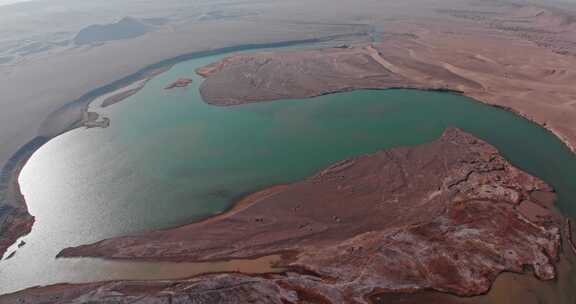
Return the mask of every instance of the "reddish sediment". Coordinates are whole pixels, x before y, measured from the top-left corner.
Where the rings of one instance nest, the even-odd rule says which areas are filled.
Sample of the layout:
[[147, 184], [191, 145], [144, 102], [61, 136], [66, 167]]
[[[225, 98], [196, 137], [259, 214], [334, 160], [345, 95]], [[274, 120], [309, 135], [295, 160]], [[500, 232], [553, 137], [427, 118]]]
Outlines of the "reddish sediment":
[[[267, 295], [279, 303], [294, 303], [307, 297], [322, 299], [327, 303], [365, 303], [367, 298], [376, 294], [392, 294], [434, 290], [461, 296], [471, 296], [485, 293], [501, 272], [523, 273], [527, 269], [532, 269], [535, 276], [542, 280], [556, 279], [555, 263], [559, 256], [561, 218], [551, 210], [550, 200], [553, 196], [553, 190], [542, 181], [510, 165], [494, 147], [458, 129], [449, 129], [435, 142], [413, 147], [402, 147], [344, 160], [300, 182], [256, 195], [238, 207], [213, 219], [172, 229], [106, 240], [93, 244], [62, 250], [60, 257], [98, 257], [116, 259], [172, 261], [208, 261], [255, 257], [279, 253], [286, 253], [278, 266], [289, 269], [288, 273], [263, 276], [250, 276], [239, 274], [227, 274], [194, 278], [205, 284], [231, 283], [230, 288], [246, 281], [254, 282], [245, 295], [257, 300]], [[536, 214], [524, 204], [539, 206]], [[274, 292], [261, 293], [270, 283]], [[111, 284], [97, 292], [111, 292]], [[219, 294], [224, 299], [230, 300], [231, 295]], [[188, 285], [179, 281], [178, 286]]]
[[186, 78], [181, 78], [169, 85], [164, 88], [166, 90], [168, 90], [176, 88], [183, 88], [189, 86], [193, 81], [192, 79]]

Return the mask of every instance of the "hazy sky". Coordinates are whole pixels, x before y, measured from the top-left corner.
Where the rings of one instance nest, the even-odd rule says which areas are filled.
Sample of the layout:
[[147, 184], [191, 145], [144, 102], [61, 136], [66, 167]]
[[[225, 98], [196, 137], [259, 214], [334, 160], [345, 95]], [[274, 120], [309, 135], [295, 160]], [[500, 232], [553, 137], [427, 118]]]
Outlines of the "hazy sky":
[[30, 0], [0, 0], [0, 5], [4, 5], [16, 3], [21, 2], [25, 2]]

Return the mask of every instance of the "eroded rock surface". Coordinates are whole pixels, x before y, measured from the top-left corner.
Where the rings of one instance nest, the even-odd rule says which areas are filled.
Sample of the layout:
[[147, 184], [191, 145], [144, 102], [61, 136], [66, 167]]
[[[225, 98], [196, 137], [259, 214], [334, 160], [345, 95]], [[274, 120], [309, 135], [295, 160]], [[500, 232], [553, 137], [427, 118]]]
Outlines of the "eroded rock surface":
[[[559, 254], [560, 238], [560, 224], [551, 211], [549, 202], [534, 199], [548, 196], [553, 190], [542, 181], [512, 166], [489, 144], [457, 129], [448, 129], [439, 140], [421, 146], [396, 148], [339, 162], [305, 180], [266, 194], [223, 215], [184, 227], [101, 241], [95, 244], [66, 249], [59, 255], [63, 257], [87, 256], [108, 258], [183, 261], [203, 261], [260, 256], [282, 252], [286, 254], [281, 264], [295, 273], [273, 275], [275, 284], [279, 284], [278, 296], [301, 290], [335, 303], [343, 301], [362, 303], [366, 297], [375, 293], [393, 293], [431, 289], [463, 296], [485, 293], [499, 274], [504, 271], [521, 272], [530, 268], [539, 279], [550, 280], [556, 277], [555, 264]], [[533, 213], [525, 204], [537, 206], [538, 213]]]

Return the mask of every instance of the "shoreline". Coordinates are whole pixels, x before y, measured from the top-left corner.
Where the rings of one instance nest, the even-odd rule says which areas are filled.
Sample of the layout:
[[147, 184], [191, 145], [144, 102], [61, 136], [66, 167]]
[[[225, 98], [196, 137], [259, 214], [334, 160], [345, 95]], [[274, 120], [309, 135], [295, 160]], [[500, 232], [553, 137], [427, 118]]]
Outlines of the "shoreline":
[[[215, 215], [207, 217], [198, 221], [192, 223], [195, 224], [202, 224], [209, 223], [216, 220], [227, 217], [236, 213], [250, 206], [260, 200], [273, 196], [278, 193], [284, 190], [290, 186], [290, 184], [281, 184], [275, 185], [267, 186], [255, 191], [250, 192], [237, 198], [232, 198], [230, 207]], [[191, 223], [187, 223], [180, 226], [181, 227], [189, 225]], [[172, 229], [175, 227], [166, 229]]]
[[[528, 272], [502, 271], [488, 290], [481, 294], [466, 297], [455, 295], [454, 293], [431, 290], [417, 291], [409, 290], [404, 293], [399, 291], [392, 293], [374, 291], [366, 296], [367, 303], [375, 304], [386, 303], [381, 301], [390, 297], [400, 296], [409, 299], [439, 299], [446, 300], [449, 304], [457, 303], [461, 300], [486, 299], [498, 298], [498, 294], [507, 286], [507, 281], [511, 280], [517, 284], [516, 288], [529, 291], [538, 286], [544, 287], [544, 282], [534, 277]], [[289, 273], [295, 273], [308, 274], [312, 276], [320, 275], [303, 268], [288, 265], [293, 259], [295, 252], [279, 252], [268, 255], [248, 257], [235, 259], [220, 259], [203, 261], [198, 263], [205, 264], [230, 263], [248, 261], [258, 263], [259, 260], [269, 261], [269, 272], [244, 272], [239, 269], [234, 271], [209, 271], [174, 279], [166, 279], [161, 281], [200, 280], [205, 277], [215, 275], [240, 274], [247, 277], [258, 278], [265, 278], [275, 275], [285, 276]], [[97, 286], [122, 282], [142, 286], [155, 282], [156, 280], [137, 279], [117, 280], [112, 279], [102, 281], [78, 283], [60, 283], [43, 286], [35, 286], [1, 295], [0, 298], [16, 296], [20, 294], [32, 294], [38, 291], [49, 291], [71, 289], [81, 287]], [[229, 209], [218, 215], [206, 219], [232, 214], [238, 208], [242, 209], [259, 200], [270, 196], [287, 188], [291, 184], [282, 184], [265, 187], [243, 196]], [[567, 274], [569, 270], [566, 266], [566, 261], [573, 258], [575, 253], [569, 250], [561, 250], [557, 264], [557, 270], [560, 276]], [[569, 237], [570, 233], [562, 233], [565, 244], [570, 241]], [[109, 259], [117, 262], [130, 261], [130, 259]], [[536, 282], [537, 285], [521, 285], [529, 281]], [[571, 225], [571, 220], [566, 218], [565, 227]], [[137, 262], [156, 262], [158, 261], [144, 259]], [[553, 212], [560, 214], [560, 211], [553, 207]], [[515, 290], [517, 296], [518, 290]]]
[[[566, 148], [576, 155], [576, 147], [555, 130], [544, 123], [540, 123], [522, 112], [513, 108], [492, 103], [488, 101], [480, 99], [463, 91], [447, 88], [441, 88], [410, 86], [396, 86], [398, 87], [355, 89], [346, 89], [323, 93], [304, 97], [305, 99], [328, 95], [343, 93], [352, 91], [365, 90], [381, 91], [388, 90], [412, 90], [436, 92], [461, 95], [483, 104], [510, 112], [540, 127], [560, 140]], [[10, 176], [9, 179], [14, 179], [19, 188], [18, 180], [20, 171], [25, 165], [29, 158], [41, 147], [52, 139], [65, 133], [84, 126], [84, 120], [81, 118], [68, 128], [54, 136], [50, 137], [37, 137], [21, 148], [10, 160], [1, 171], [1, 177]], [[108, 92], [104, 92], [100, 95], [89, 99], [84, 100], [84, 96], [63, 107], [64, 108], [81, 103], [82, 107], [81, 115], [83, 115], [88, 112], [90, 104], [102, 96], [118, 91], [142, 81], [144, 83], [138, 86], [137, 91], [113, 103], [120, 102], [136, 93], [145, 86], [150, 79], [169, 70], [177, 63], [174, 63], [163, 67], [156, 67], [150, 70], [151, 75], [146, 74], [142, 75], [143, 78], [137, 79], [121, 87], [115, 87]], [[32, 223], [26, 233], [23, 231], [15, 237], [13, 242], [4, 247], [0, 247], [0, 256], [5, 255], [8, 248], [12, 246], [15, 241], [29, 233], [34, 222], [34, 216], [28, 214], [32, 219]], [[210, 54], [194, 56], [194, 58], [229, 53], [228, 48], [211, 51], [215, 53]], [[18, 203], [27, 209], [27, 205], [25, 199], [21, 193], [18, 193]], [[235, 104], [223, 105], [209, 102], [205, 100], [208, 105], [227, 107], [237, 105]], [[224, 214], [236, 207], [236, 203], [233, 203], [230, 209], [225, 210], [220, 214]], [[277, 48], [274, 46], [256, 46], [255, 49], [266, 48]], [[282, 100], [267, 100], [255, 102], [276, 102]], [[15, 165], [7, 169], [8, 164], [15, 161]], [[246, 195], [257, 194], [258, 192], [250, 192]], [[104, 99], [104, 101], [115, 96], [115, 94]], [[20, 169], [16, 171], [12, 168], [20, 166]], [[214, 217], [209, 217], [201, 221], [212, 219]], [[8, 195], [12, 194], [11, 191], [7, 191]], [[191, 58], [182, 60], [187, 62]], [[315, 42], [302, 42], [306, 44]], [[84, 95], [89, 95], [92, 91]], [[125, 92], [120, 92], [117, 94], [122, 94]], [[0, 182], [0, 187], [3, 186]]]
[[479, 99], [473, 96], [462, 93], [462, 95], [467, 97], [475, 101], [480, 103], [507, 111], [532, 123], [538, 126], [546, 131], [558, 139], [572, 154], [576, 155], [576, 143], [572, 144], [568, 139], [556, 130], [545, 123], [541, 123], [537, 121], [529, 115], [519, 110], [506, 106], [495, 104], [485, 100]]
[[[19, 210], [24, 213], [14, 215], [8, 219], [9, 224], [0, 226], [0, 231], [2, 231], [2, 235], [8, 234], [8, 237], [4, 237], [0, 239], [0, 262], [10, 254], [7, 251], [18, 239], [30, 233], [33, 225], [35, 221], [35, 217], [29, 213], [28, 206], [22, 193], [20, 187], [18, 180], [21, 171], [34, 152], [50, 140], [43, 137], [37, 137], [26, 145], [20, 148], [15, 156], [11, 157], [2, 170], [0, 186], [2, 186], [4, 194], [3, 199], [7, 206], [12, 207], [15, 213]], [[11, 222], [19, 220], [23, 220], [29, 223], [24, 228], [17, 225], [12, 225]], [[5, 170], [9, 172], [9, 174], [5, 174]]]
[[[541, 123], [529, 115], [512, 107], [496, 104], [484, 99], [476, 97], [474, 94], [468, 94], [464, 91], [447, 88], [421, 87], [415, 86], [397, 86], [393, 87], [373, 88], [362, 88], [358, 89], [354, 88], [349, 88], [316, 94], [312, 94], [301, 98], [303, 99], [307, 99], [324, 96], [355, 91], [375, 91], [398, 90], [412, 90], [443, 93], [460, 95], [482, 104], [496, 108], [509, 112], [526, 120], [540, 127], [559, 139], [561, 143], [575, 155], [576, 155], [576, 143], [572, 144], [568, 138], [552, 127], [545, 123]], [[275, 102], [282, 101], [282, 99], [277, 100], [253, 100], [243, 103], [218, 104], [218, 103], [207, 101], [205, 100], [206, 103], [214, 106], [227, 107], [252, 103], [269, 102]], [[196, 73], [201, 77], [206, 78], [202, 73]]]
[[[278, 184], [274, 185], [266, 186], [239, 196], [230, 200], [230, 207], [217, 214], [195, 221], [175, 226], [162, 229], [158, 229], [143, 231], [142, 233], [160, 232], [180, 229], [180, 228], [184, 229], [188, 226], [192, 224], [198, 225], [209, 224], [215, 221], [220, 220], [233, 215], [247, 208], [261, 200], [275, 195], [290, 187], [292, 184]], [[291, 251], [279, 251], [268, 254], [249, 256], [244, 258], [224, 259], [209, 259], [201, 261], [195, 261], [199, 263], [212, 263], [232, 261], [239, 260], [237, 261], [259, 259], [268, 256], [277, 256], [281, 258], [280, 260], [290, 260], [295, 253]], [[154, 258], [150, 259], [142, 258], [144, 259], [123, 258], [114, 257], [105, 259], [110, 261], [127, 262], [131, 261], [136, 262], [190, 262], [185, 260], [177, 258], [160, 261]], [[62, 255], [62, 251], [61, 250], [55, 258], [57, 259], [70, 258]]]
[[[412, 79], [404, 76], [408, 73], [399, 69], [409, 67], [411, 63], [390, 63], [375, 47], [373, 43], [365, 44], [360, 43], [348, 46], [347, 50], [358, 49], [350, 54], [366, 54], [387, 70], [390, 75], [400, 75], [400, 80], [385, 80], [380, 83], [360, 82], [359, 84], [353, 80], [345, 85], [341, 85], [337, 80], [321, 90], [312, 90], [308, 87], [295, 87], [285, 96], [286, 92], [277, 93], [274, 86], [279, 80], [266, 83], [267, 88], [251, 87], [256, 92], [251, 95], [244, 95], [247, 88], [246, 79], [238, 80], [243, 77], [242, 72], [254, 72], [253, 63], [245, 63], [248, 61], [267, 60], [260, 65], [267, 65], [269, 69], [276, 68], [275, 64], [289, 63], [297, 65], [311, 57], [309, 65], [314, 65], [314, 56], [332, 56], [334, 50], [342, 50], [338, 47], [328, 47], [283, 52], [279, 51], [273, 54], [257, 53], [246, 55], [237, 55], [233, 54], [218, 61], [196, 69], [196, 74], [203, 78], [204, 82], [200, 86], [200, 93], [206, 103], [217, 106], [230, 106], [262, 102], [282, 101], [288, 99], [299, 98], [304, 99], [359, 90], [387, 90], [402, 89], [439, 92], [445, 92], [461, 95], [480, 103], [508, 111], [529, 121], [539, 126], [552, 134], [561, 141], [566, 148], [576, 155], [576, 139], [571, 139], [556, 127], [528, 113], [520, 107], [504, 104], [493, 97], [506, 92], [487, 90], [485, 86], [481, 89], [460, 84], [458, 79], [444, 79], [440, 76], [440, 83], [423, 81], [417, 77]], [[214, 93], [214, 88], [222, 85], [237, 86], [233, 91], [221, 93]], [[221, 77], [221, 73], [237, 77], [232, 79]], [[285, 80], [295, 77], [294, 75], [287, 75]], [[427, 76], [435, 76], [433, 71]], [[262, 78], [258, 81], [267, 81]], [[379, 46], [385, 48], [389, 46]], [[240, 91], [244, 93], [236, 93]]]

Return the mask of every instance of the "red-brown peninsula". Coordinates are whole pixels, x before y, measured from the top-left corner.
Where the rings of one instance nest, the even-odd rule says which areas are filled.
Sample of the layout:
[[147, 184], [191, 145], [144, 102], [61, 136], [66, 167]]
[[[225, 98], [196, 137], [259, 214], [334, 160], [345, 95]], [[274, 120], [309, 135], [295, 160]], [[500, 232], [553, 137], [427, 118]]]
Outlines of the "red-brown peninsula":
[[[166, 296], [165, 290], [177, 290], [173, 297], [185, 296], [193, 303], [202, 303], [199, 299], [209, 293], [229, 302], [240, 299], [265, 299], [270, 303], [296, 303], [304, 297], [318, 297], [329, 303], [363, 303], [370, 295], [435, 290], [462, 296], [471, 296], [486, 293], [498, 275], [504, 271], [521, 273], [530, 268], [539, 279], [552, 281], [556, 276], [555, 263], [559, 256], [561, 222], [551, 211], [554, 196], [551, 188], [542, 181], [512, 166], [489, 144], [457, 129], [448, 129], [439, 140], [415, 147], [402, 147], [344, 160], [302, 181], [254, 196], [229, 212], [207, 220], [177, 228], [106, 240], [93, 244], [63, 250], [61, 257], [85, 256], [135, 260], [204, 261], [244, 258], [284, 253], [280, 266], [290, 269], [289, 273], [258, 276], [235, 274], [210, 275], [184, 281], [175, 281], [168, 287], [166, 282], [147, 283], [140, 289], [126, 282], [59, 287], [39, 291], [45, 299], [56, 294], [78, 300], [78, 291], [90, 300], [104, 299], [103, 295], [114, 293], [123, 300], [131, 296], [147, 297], [150, 303]], [[35, 299], [25, 294], [11, 299]]]

